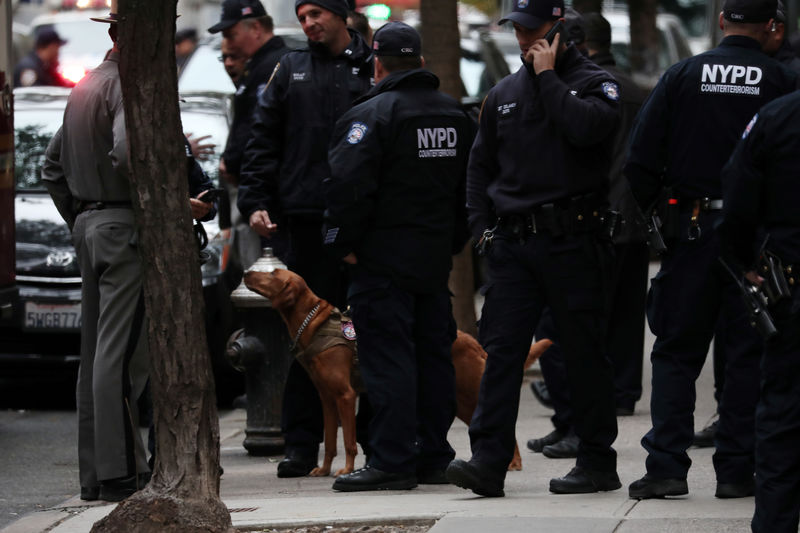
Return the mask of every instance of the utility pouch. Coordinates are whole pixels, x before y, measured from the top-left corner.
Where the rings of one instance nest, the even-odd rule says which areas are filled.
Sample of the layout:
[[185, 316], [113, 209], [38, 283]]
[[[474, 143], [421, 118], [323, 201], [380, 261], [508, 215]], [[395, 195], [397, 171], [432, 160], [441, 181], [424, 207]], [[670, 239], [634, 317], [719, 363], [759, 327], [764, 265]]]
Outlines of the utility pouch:
[[774, 305], [778, 302], [791, 296], [791, 291], [785, 270], [781, 260], [778, 256], [771, 252], [763, 250], [759, 257], [758, 266], [759, 275], [765, 279], [761, 287], [768, 299], [770, 306]]

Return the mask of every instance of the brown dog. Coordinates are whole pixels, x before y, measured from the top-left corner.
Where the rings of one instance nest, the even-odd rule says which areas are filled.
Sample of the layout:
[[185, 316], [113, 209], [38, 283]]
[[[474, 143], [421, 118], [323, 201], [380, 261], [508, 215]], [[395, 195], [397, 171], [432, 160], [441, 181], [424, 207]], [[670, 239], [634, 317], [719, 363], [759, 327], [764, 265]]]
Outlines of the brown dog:
[[[352, 472], [357, 451], [355, 420], [356, 393], [351, 383], [351, 378], [355, 365], [355, 341], [348, 338], [350, 329], [349, 323], [334, 306], [314, 294], [299, 275], [283, 269], [276, 269], [272, 272], [247, 272], [244, 276], [245, 285], [250, 289], [270, 299], [273, 308], [281, 315], [299, 351], [296, 355], [319, 392], [323, 409], [324, 427], [324, 463], [310, 472], [310, 476], [325, 476], [330, 474], [332, 461], [336, 454], [336, 439], [339, 421], [342, 426], [346, 459], [345, 467], [336, 472], [336, 476]], [[459, 331], [453, 348], [457, 401], [457, 416], [468, 425], [476, 406], [481, 377], [485, 368], [486, 352], [472, 336]], [[543, 339], [532, 346], [525, 364], [526, 369], [553, 343]], [[508, 470], [521, 470], [521, 461], [518, 446]]]

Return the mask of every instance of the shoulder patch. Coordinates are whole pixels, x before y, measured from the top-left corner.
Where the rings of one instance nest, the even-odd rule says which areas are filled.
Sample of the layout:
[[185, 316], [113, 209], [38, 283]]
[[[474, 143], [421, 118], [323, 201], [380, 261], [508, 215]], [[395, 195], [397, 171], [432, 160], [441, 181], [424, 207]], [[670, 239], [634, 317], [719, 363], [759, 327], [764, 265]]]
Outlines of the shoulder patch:
[[614, 101], [618, 101], [620, 97], [619, 88], [617, 84], [613, 82], [604, 82], [602, 85], [602, 89], [606, 97], [610, 100]]
[[756, 113], [746, 127], [742, 135], [742, 139], [744, 139], [748, 137], [752, 129], [756, 123], [758, 118], [758, 113]]
[[352, 145], [360, 143], [363, 139], [367, 131], [368, 127], [364, 124], [360, 122], [354, 122], [351, 126], [350, 130], [347, 136], [347, 142]]

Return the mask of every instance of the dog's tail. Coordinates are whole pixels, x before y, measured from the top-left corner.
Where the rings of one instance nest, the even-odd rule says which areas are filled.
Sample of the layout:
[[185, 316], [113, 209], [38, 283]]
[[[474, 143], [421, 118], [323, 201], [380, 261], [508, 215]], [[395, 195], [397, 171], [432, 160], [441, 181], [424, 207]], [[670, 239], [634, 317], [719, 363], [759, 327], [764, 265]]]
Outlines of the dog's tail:
[[530, 349], [524, 365], [524, 370], [530, 368], [553, 343], [550, 339], [541, 339], [532, 345]]

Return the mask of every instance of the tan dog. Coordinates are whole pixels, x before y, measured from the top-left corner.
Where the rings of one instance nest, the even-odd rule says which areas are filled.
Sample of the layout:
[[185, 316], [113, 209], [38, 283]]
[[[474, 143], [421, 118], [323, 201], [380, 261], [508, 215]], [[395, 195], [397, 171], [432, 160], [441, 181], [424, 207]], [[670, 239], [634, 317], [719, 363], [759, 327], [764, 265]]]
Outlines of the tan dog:
[[[336, 476], [352, 472], [357, 451], [355, 419], [356, 392], [350, 382], [355, 364], [355, 342], [346, 338], [342, 331], [347, 330], [347, 325], [338, 309], [314, 294], [308, 287], [302, 277], [288, 270], [277, 269], [272, 272], [247, 272], [244, 276], [245, 285], [250, 289], [270, 299], [272, 306], [282, 317], [299, 350], [296, 355], [319, 392], [323, 409], [324, 427], [324, 463], [310, 472], [310, 476], [325, 476], [330, 474], [332, 461], [336, 454], [336, 439], [339, 421], [342, 426], [346, 459], [345, 467], [336, 472]], [[457, 416], [468, 425], [476, 406], [481, 377], [485, 368], [486, 352], [472, 336], [459, 331], [453, 348], [457, 401]], [[532, 346], [525, 364], [526, 369], [553, 343], [543, 339]], [[521, 461], [518, 446], [508, 470], [521, 470]]]

